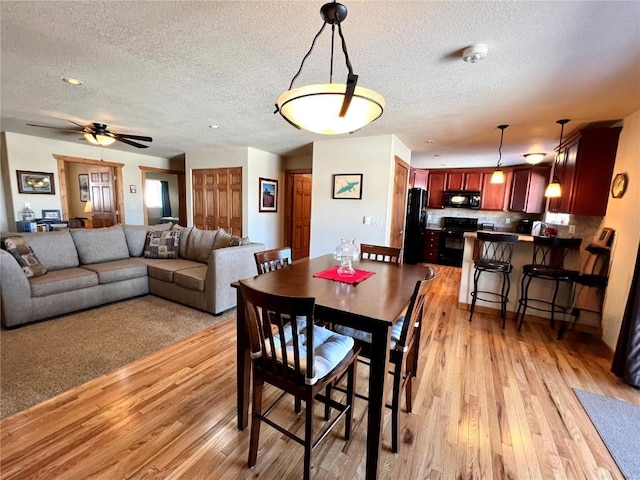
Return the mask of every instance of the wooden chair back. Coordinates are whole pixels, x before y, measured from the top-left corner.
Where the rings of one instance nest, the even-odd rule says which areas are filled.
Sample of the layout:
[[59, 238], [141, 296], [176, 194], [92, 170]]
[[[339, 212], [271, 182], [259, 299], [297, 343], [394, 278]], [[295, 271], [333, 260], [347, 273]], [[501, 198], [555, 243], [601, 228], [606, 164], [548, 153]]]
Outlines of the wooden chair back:
[[408, 307], [399, 340], [396, 345], [396, 351], [407, 353], [413, 346], [414, 340], [419, 339], [421, 330], [426, 294], [429, 288], [430, 281], [436, 276], [435, 271], [432, 267], [428, 267], [429, 270], [423, 280], [417, 282]]
[[257, 270], [259, 275], [290, 266], [292, 262], [292, 255], [290, 247], [283, 247], [254, 253]]
[[397, 247], [390, 247], [367, 244], [360, 244], [361, 258], [388, 263], [401, 263], [401, 248]]
[[[266, 293], [253, 289], [240, 280], [240, 286], [245, 304], [251, 357], [254, 362], [258, 359], [257, 366], [273, 375], [301, 386], [312, 384], [315, 380], [314, 365], [314, 348], [308, 348], [305, 355], [301, 358], [301, 342], [300, 331], [306, 327], [306, 345], [313, 345], [313, 334], [315, 299], [311, 297], [290, 297]], [[292, 350], [286, 348], [290, 338], [292, 343]], [[302, 374], [301, 366], [306, 364], [306, 368]]]

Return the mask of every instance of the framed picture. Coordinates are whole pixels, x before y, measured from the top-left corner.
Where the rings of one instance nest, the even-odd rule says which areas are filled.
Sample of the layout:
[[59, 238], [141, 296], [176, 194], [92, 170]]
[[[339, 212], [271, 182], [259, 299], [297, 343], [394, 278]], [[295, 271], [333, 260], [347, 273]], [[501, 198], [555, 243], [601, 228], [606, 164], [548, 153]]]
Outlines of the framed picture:
[[610, 242], [612, 241], [612, 237], [614, 230], [610, 228], [603, 228], [598, 237], [594, 243], [599, 246], [604, 247], [610, 246]]
[[362, 199], [362, 190], [363, 174], [333, 174], [333, 182], [332, 199]]
[[60, 210], [42, 210], [42, 220], [62, 222]]
[[259, 212], [277, 212], [278, 190], [278, 181], [273, 179], [259, 178]]
[[16, 170], [18, 186], [18, 192], [22, 194], [55, 194], [55, 189], [53, 173], [39, 172], [26, 171]]
[[84, 202], [90, 200], [89, 181], [89, 174], [79, 174], [78, 176], [79, 182], [80, 201]]

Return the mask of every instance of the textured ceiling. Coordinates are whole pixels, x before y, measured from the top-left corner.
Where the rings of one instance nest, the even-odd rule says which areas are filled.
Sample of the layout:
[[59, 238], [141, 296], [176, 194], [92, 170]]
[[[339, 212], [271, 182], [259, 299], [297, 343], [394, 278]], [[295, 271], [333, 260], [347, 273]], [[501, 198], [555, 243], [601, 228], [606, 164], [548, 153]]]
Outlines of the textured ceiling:
[[[24, 125], [30, 123], [67, 127], [69, 119], [82, 124], [100, 122], [108, 124], [111, 131], [153, 136], [154, 142], [144, 151], [116, 142], [111, 148], [169, 157], [215, 145], [247, 146], [287, 156], [310, 151], [311, 142], [331, 138], [296, 130], [273, 112], [276, 99], [288, 86], [322, 21], [319, 15], [320, 1], [124, 1], [114, 2], [62, 1], [34, 2], [1, 0], [1, 130], [78, 142], [80, 135]], [[387, 100], [383, 117], [352, 136], [396, 134], [412, 151], [415, 167], [459, 166], [495, 165], [500, 134], [497, 125], [507, 123], [502, 161], [507, 164], [522, 163], [522, 154], [533, 151], [551, 152], [558, 141], [557, 119], [570, 118], [566, 133], [596, 122], [611, 124], [640, 108], [640, 1], [519, 1], [443, 2], [421, 1], [350, 1], [344, 2], [350, 12], [343, 24], [349, 55], [360, 85], [377, 91]], [[330, 33], [326, 28], [295, 86], [328, 81]], [[475, 65], [462, 62], [461, 49], [477, 41], [489, 44], [488, 57]], [[347, 79], [342, 52], [336, 54], [334, 82]], [[60, 81], [64, 76], [82, 79], [84, 85], [74, 88]]]

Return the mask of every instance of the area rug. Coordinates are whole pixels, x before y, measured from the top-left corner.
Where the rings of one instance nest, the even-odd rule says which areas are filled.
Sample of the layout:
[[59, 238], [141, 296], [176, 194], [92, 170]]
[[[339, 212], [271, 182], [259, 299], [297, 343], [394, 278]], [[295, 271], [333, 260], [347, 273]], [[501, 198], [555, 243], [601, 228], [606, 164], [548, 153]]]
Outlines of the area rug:
[[574, 388], [573, 390], [623, 474], [629, 480], [640, 480], [640, 449], [638, 441], [640, 430], [640, 406], [619, 400], [606, 397]]
[[235, 319], [235, 308], [218, 317], [152, 295], [148, 295], [8, 330], [3, 328], [0, 332], [0, 418], [6, 417], [114, 370], [133, 361], [221, 322]]

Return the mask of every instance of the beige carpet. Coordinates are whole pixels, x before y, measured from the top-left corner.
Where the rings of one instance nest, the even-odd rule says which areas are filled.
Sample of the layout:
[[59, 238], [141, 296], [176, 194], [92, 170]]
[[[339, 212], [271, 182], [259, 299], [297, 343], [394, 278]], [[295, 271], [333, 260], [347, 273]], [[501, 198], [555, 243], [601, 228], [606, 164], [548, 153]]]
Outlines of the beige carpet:
[[10, 330], [3, 328], [0, 332], [0, 418], [4, 418], [95, 378], [110, 372], [141, 357], [221, 322], [235, 319], [235, 308], [218, 317], [150, 295], [63, 316]]

